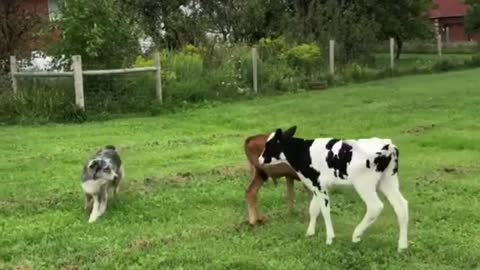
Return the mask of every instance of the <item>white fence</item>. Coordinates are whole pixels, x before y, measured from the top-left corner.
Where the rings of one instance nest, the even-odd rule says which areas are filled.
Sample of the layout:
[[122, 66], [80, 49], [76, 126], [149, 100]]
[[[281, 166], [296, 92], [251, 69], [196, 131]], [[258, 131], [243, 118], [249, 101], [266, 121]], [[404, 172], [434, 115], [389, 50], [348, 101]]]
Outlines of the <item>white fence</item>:
[[18, 90], [17, 77], [72, 77], [73, 75], [75, 94], [75, 102], [77, 106], [84, 110], [85, 106], [83, 80], [83, 76], [96, 75], [126, 74], [130, 73], [153, 72], [155, 73], [156, 85], [156, 97], [161, 105], [163, 101], [162, 89], [161, 74], [160, 54], [156, 52], [154, 56], [155, 60], [155, 66], [153, 67], [132, 68], [124, 69], [98, 70], [83, 70], [81, 56], [77, 55], [72, 56], [72, 71], [68, 72], [26, 72], [18, 71], [16, 57], [14, 56], [10, 56], [10, 66], [12, 82], [12, 88], [15, 95]]

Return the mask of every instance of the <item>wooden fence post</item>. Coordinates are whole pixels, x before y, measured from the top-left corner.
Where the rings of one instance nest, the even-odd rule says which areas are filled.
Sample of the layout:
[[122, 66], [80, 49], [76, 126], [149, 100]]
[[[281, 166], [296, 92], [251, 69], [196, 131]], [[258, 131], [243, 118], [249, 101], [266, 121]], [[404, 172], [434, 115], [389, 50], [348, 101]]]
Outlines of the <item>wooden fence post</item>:
[[162, 82], [161, 79], [161, 63], [160, 54], [159, 52], [155, 52], [154, 57], [156, 72], [155, 70], [156, 84], [156, 92], [157, 98], [160, 104], [163, 104]]
[[450, 42], [450, 31], [449, 26], [446, 26], [445, 30], [446, 34], [446, 43], [449, 44]]
[[395, 43], [394, 38], [390, 38], [390, 67], [393, 72], [394, 69], [394, 45]]
[[257, 70], [258, 66], [257, 65], [257, 51], [256, 47], [253, 47], [252, 50], [252, 61], [253, 79], [253, 89], [255, 94], [258, 94], [258, 77]]
[[441, 34], [438, 34], [437, 37], [437, 44], [438, 56], [440, 56], [441, 58], [442, 54], [442, 43]]
[[335, 71], [334, 66], [334, 57], [335, 53], [334, 50], [335, 46], [335, 42], [334, 40], [330, 40], [329, 43], [329, 59], [330, 73], [333, 75]]
[[73, 64], [72, 62], [73, 70], [74, 83], [75, 93], [75, 104], [83, 110], [85, 110], [84, 97], [83, 78], [82, 65], [81, 56], [79, 55], [73, 55], [72, 58]]
[[18, 94], [17, 93], [18, 88], [17, 81], [15, 74], [18, 70], [17, 71], [17, 66], [16, 57], [14, 56], [10, 56], [10, 68], [12, 83], [12, 87], [14, 95]]

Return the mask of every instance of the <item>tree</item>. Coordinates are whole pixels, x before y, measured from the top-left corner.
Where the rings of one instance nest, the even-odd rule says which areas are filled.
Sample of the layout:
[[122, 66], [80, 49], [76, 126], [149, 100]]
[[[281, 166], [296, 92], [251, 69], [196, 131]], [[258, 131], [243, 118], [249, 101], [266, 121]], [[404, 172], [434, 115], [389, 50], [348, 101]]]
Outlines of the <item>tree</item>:
[[221, 34], [226, 41], [228, 39], [234, 42], [241, 42], [254, 43], [265, 37], [277, 37], [283, 34], [286, 27], [289, 21], [289, 1], [281, 0], [205, 0], [201, 2], [201, 9], [207, 19], [208, 23], [209, 31], [216, 33]]
[[466, 0], [465, 3], [470, 5], [470, 9], [466, 15], [465, 20], [466, 30], [469, 34], [480, 33], [480, 0]]
[[166, 47], [172, 49], [178, 49], [183, 45], [188, 43], [196, 45], [200, 44], [204, 40], [206, 30], [204, 18], [199, 5], [199, 1], [195, 0], [120, 0], [122, 6], [126, 13], [135, 18], [146, 34], [152, 37], [155, 42], [158, 46]]
[[20, 55], [26, 53], [31, 43], [32, 37], [40, 25], [41, 19], [34, 10], [30, 10], [23, 7], [24, 0], [2, 0], [0, 3], [0, 61], [1, 69], [6, 71], [10, 68], [8, 64], [9, 55]]
[[370, 55], [369, 50], [375, 43], [378, 24], [374, 19], [371, 13], [367, 12], [368, 6], [368, 1], [326, 0], [319, 1], [315, 0], [297, 0], [293, 2], [295, 11], [294, 10], [293, 21], [290, 23], [291, 27], [290, 32], [293, 39], [302, 42], [315, 42], [326, 48], [329, 39], [333, 39], [336, 41], [337, 57], [339, 61], [344, 63], [354, 61], [358, 61], [362, 62], [368, 60]]
[[130, 65], [135, 59], [139, 52], [138, 36], [140, 31], [136, 26], [133, 20], [129, 19], [122, 11], [117, 0], [66, 0], [66, 4], [62, 9], [62, 15], [57, 24], [63, 32], [63, 39], [56, 49], [56, 54], [63, 54], [68, 57], [78, 54], [82, 56], [82, 61], [86, 67], [103, 68], [109, 68], [124, 67]]
[[379, 24], [380, 28], [377, 35], [380, 40], [387, 40], [392, 37], [396, 40], [396, 59], [399, 59], [401, 54], [404, 41], [415, 39], [424, 39], [432, 36], [432, 28], [431, 23], [425, 15], [432, 7], [434, 1], [428, 0], [404, 0], [400, 1], [396, 0], [377, 0], [371, 11], [374, 15], [375, 19]]

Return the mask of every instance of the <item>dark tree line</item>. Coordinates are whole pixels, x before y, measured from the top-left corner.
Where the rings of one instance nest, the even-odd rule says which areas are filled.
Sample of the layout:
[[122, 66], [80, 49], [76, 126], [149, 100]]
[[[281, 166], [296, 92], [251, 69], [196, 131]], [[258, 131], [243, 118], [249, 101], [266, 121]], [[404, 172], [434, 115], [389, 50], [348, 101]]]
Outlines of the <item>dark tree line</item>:
[[433, 2], [429, 0], [404, 0], [400, 1], [392, 0], [120, 0], [126, 11], [135, 16], [149, 35], [153, 37], [158, 44], [174, 49], [187, 43], [200, 44], [205, 41], [205, 32], [219, 34], [221, 39], [233, 42], [254, 43], [262, 38], [284, 36], [289, 37], [295, 41], [324, 42], [330, 38], [334, 38], [345, 47], [347, 57], [353, 57], [361, 53], [378, 40], [386, 40], [390, 37], [394, 37], [397, 41], [397, 58], [400, 54], [403, 42], [410, 39], [427, 37], [431, 31], [431, 26], [426, 15]]
[[[397, 58], [400, 54], [403, 42], [411, 39], [428, 37], [432, 28], [426, 16], [432, 5], [432, 0], [237, 0], [63, 0], [67, 4], [61, 19], [55, 22], [56, 26], [63, 34], [63, 39], [56, 52], [68, 55], [77, 53], [100, 63], [116, 66], [126, 64], [121, 62], [107, 63], [106, 59], [133, 59], [138, 51], [135, 44], [139, 34], [145, 34], [152, 37], [158, 47], [173, 49], [178, 49], [187, 44], [200, 45], [210, 44], [212, 35], [224, 42], [253, 44], [264, 38], [284, 37], [291, 43], [312, 42], [325, 46], [332, 37], [337, 41], [340, 60], [356, 60], [368, 55], [368, 51], [379, 41], [394, 37], [397, 41]], [[0, 53], [2, 60], [25, 47], [26, 40], [30, 40], [38, 18], [19, 6], [25, 0], [1, 0], [0, 5]], [[467, 18], [474, 29], [478, 16], [474, 15]], [[473, 4], [479, 0], [470, 0]]]

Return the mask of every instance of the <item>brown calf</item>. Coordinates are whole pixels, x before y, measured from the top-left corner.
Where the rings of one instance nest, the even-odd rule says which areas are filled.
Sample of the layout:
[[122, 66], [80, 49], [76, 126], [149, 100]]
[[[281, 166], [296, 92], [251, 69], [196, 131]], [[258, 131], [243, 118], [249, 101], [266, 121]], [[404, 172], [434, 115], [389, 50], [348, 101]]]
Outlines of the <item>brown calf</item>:
[[[276, 185], [277, 178], [286, 177], [287, 187], [287, 201], [289, 210], [293, 211], [294, 191], [294, 179], [298, 180], [298, 177], [295, 172], [288, 165], [282, 164], [263, 167], [258, 163], [258, 159], [262, 153], [265, 147], [265, 144], [270, 134], [263, 134], [261, 135], [251, 136], [245, 140], [244, 148], [251, 170], [252, 178], [250, 183], [246, 190], [246, 198], [248, 207], [249, 223], [253, 225], [264, 222], [264, 217], [258, 213], [256, 204], [257, 200], [257, 193], [265, 181], [270, 177], [271, 177]], [[284, 132], [290, 132], [295, 133], [296, 127], [292, 127]]]

